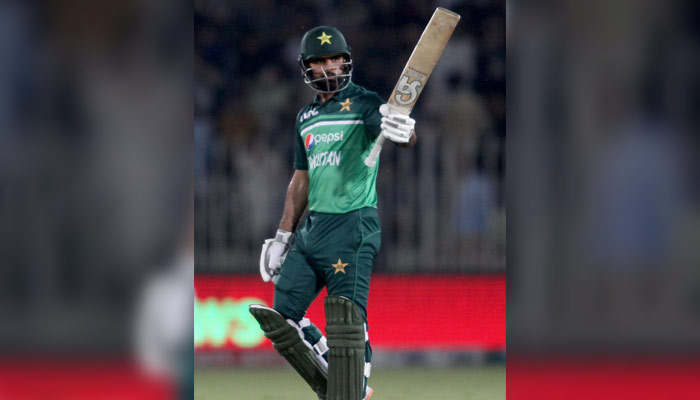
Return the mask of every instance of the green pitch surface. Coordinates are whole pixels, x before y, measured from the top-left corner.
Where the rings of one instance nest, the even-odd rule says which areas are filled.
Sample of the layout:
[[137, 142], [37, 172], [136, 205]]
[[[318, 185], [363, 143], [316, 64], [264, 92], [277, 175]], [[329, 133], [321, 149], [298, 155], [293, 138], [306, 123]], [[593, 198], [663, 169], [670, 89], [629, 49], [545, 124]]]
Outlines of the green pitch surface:
[[[506, 388], [505, 365], [492, 366], [455, 368], [374, 369], [369, 383], [375, 390], [372, 400], [497, 400], [506, 398]], [[200, 368], [195, 371], [195, 400], [278, 400], [317, 399], [302, 379], [290, 368], [258, 369], [226, 369]]]

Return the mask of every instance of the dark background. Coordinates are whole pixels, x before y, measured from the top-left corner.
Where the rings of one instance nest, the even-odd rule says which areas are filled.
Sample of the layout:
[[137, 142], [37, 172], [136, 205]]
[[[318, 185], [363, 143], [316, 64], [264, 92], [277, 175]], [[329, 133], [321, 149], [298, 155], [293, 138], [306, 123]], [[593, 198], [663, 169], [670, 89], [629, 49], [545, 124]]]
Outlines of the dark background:
[[286, 189], [292, 174], [294, 118], [299, 110], [313, 99], [315, 92], [304, 85], [297, 61], [302, 34], [317, 25], [330, 25], [341, 29], [353, 52], [353, 81], [387, 98], [437, 4], [459, 13], [462, 17], [412, 115], [417, 121], [418, 147], [407, 150], [390, 145], [382, 152], [378, 182], [379, 209], [383, 227], [382, 249], [375, 265], [375, 272], [505, 272], [505, 264], [505, 44], [505, 5], [503, 1], [463, 1], [434, 3], [422, 1], [306, 1], [291, 3], [281, 1], [227, 2], [204, 0], [195, 2], [195, 176], [197, 272], [256, 273], [261, 243], [275, 232], [281, 217]]

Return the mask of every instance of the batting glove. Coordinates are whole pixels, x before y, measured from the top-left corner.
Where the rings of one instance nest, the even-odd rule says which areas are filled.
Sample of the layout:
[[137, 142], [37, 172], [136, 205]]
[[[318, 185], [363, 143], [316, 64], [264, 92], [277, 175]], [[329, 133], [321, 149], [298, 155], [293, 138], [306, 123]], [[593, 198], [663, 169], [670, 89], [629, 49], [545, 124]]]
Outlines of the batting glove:
[[279, 229], [274, 239], [268, 239], [263, 243], [260, 261], [260, 273], [264, 282], [272, 281], [275, 284], [279, 278], [281, 266], [285, 259], [289, 249], [289, 243], [292, 233], [290, 232]]
[[404, 114], [397, 112], [385, 103], [378, 109], [383, 116], [381, 120], [382, 135], [386, 138], [397, 143], [408, 143], [413, 133], [415, 125], [415, 120]]

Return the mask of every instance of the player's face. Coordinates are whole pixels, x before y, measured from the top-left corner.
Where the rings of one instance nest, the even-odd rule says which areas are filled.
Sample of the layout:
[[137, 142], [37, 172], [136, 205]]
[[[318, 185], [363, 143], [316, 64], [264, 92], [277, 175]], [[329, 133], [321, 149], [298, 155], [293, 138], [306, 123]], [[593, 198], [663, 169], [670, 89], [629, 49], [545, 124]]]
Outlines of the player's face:
[[319, 78], [324, 77], [324, 73], [329, 76], [332, 75], [336, 76], [343, 73], [343, 67], [344, 57], [341, 55], [334, 55], [330, 56], [314, 58], [308, 61], [308, 65], [312, 70], [314, 78]]

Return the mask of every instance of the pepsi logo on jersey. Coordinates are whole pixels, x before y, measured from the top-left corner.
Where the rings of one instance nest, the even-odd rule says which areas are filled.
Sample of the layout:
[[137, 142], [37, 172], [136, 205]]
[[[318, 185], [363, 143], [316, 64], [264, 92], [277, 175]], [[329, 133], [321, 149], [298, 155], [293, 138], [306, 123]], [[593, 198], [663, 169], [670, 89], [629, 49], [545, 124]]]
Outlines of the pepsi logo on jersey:
[[318, 143], [329, 143], [333, 142], [342, 141], [344, 137], [344, 131], [340, 131], [340, 132], [319, 134], [315, 135], [311, 133], [306, 136], [305, 141], [305, 146], [308, 152]]
[[312, 134], [308, 134], [306, 137], [305, 142], [305, 146], [307, 150], [308, 151], [309, 151], [314, 147], [315, 143], [314, 135]]

